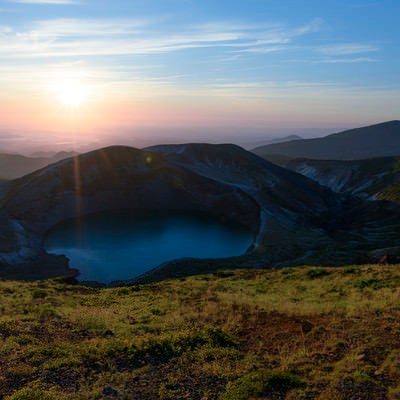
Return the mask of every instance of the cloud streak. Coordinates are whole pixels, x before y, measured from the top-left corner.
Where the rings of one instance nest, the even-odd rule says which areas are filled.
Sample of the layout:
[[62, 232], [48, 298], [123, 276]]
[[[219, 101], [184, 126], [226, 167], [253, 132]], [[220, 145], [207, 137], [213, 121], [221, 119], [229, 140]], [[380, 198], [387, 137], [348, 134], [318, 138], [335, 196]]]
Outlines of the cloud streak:
[[366, 53], [375, 52], [379, 51], [379, 49], [376, 45], [359, 43], [346, 43], [342, 44], [336, 44], [324, 47], [318, 48], [317, 51], [323, 55], [332, 56], [350, 55]]
[[317, 62], [322, 63], [351, 63], [349, 64], [356, 63], [366, 63], [377, 62], [378, 60], [374, 58], [368, 57], [357, 57], [355, 58], [336, 58], [324, 59]]
[[8, 0], [8, 2], [15, 3], [28, 4], [49, 5], [73, 5], [81, 3], [79, 2], [81, 1], [73, 0]]
[[225, 23], [202, 26], [185, 26], [180, 28], [174, 27], [161, 31], [157, 29], [158, 21], [151, 19], [119, 19], [115, 20], [97, 19], [55, 19], [36, 22], [28, 30], [18, 31], [10, 30], [1, 32], [5, 40], [0, 43], [0, 56], [18, 58], [41, 57], [70, 57], [141, 54], [149, 54], [175, 52], [190, 49], [213, 48], [236, 49], [237, 52], [266, 54], [271, 52], [282, 51], [297, 37], [317, 31], [322, 22], [318, 19], [297, 28], [288, 28], [282, 25], [258, 27]]

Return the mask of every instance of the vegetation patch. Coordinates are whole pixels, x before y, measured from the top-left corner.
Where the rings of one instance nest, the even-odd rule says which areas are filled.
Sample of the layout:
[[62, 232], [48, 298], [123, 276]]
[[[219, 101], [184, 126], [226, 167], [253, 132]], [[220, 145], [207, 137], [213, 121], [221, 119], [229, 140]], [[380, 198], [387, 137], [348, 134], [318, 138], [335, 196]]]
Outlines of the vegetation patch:
[[306, 275], [309, 279], [316, 279], [330, 275], [330, 273], [327, 269], [321, 268], [314, 268], [316, 269], [311, 269], [307, 270]]
[[397, 399], [399, 391], [400, 307], [400, 269], [389, 265], [367, 265], [339, 268], [300, 267], [275, 270], [239, 270], [120, 288], [92, 288], [69, 284], [59, 279], [41, 282], [0, 281], [1, 310], [0, 321], [0, 399], [53, 399], [78, 400], [124, 398], [133, 400], [152, 399], [174, 400], [179, 399], [292, 399], [328, 400], [337, 399]]
[[279, 393], [284, 396], [290, 389], [300, 387], [302, 383], [299, 377], [287, 372], [273, 372], [257, 371], [255, 372], [249, 373], [238, 379], [232, 382], [228, 383], [225, 394], [220, 395], [219, 400], [248, 400], [257, 397], [262, 397], [269, 396], [274, 393]]

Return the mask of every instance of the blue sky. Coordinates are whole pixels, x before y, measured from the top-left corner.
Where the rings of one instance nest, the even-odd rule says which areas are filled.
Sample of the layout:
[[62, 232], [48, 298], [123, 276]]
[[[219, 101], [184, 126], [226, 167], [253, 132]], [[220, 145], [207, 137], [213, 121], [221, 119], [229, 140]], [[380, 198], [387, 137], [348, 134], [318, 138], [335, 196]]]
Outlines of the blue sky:
[[[71, 130], [71, 113], [74, 112], [74, 131], [97, 132], [97, 136], [114, 131], [139, 133], [164, 128], [185, 130], [196, 128], [211, 135], [215, 130], [241, 127], [248, 132], [286, 128], [328, 127], [350, 127], [399, 118], [400, 92], [399, 26], [400, 0], [309, 0], [305, 1], [295, 0], [155, 0], [2, 0], [0, 7], [0, 128], [23, 131], [66, 132]], [[24, 113], [23, 124], [18, 110]], [[62, 141], [60, 132], [55, 138]]]

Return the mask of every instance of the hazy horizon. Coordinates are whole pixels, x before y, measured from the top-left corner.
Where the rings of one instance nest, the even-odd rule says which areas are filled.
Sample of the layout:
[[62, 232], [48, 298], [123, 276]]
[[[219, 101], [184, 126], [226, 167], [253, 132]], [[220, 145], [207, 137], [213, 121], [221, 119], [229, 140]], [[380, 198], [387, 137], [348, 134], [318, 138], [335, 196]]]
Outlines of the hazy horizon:
[[[102, 135], [100, 139], [89, 142], [85, 141], [85, 135], [82, 135], [82, 141], [74, 140], [66, 140], [68, 135], [61, 132], [24, 132], [0, 130], [0, 153], [10, 153], [34, 156], [38, 153], [68, 151], [84, 152], [111, 145], [124, 145], [141, 148], [159, 144], [182, 143], [196, 142], [201, 143], [231, 143], [236, 144], [246, 149], [251, 149], [260, 145], [266, 144], [271, 140], [296, 135], [305, 139], [321, 137], [347, 129], [354, 128], [350, 127], [326, 128], [263, 128], [248, 130], [244, 128], [227, 128], [223, 127], [205, 128], [169, 128], [161, 129], [147, 128], [135, 129], [131, 139], [129, 130], [113, 132]], [[48, 141], [49, 134], [54, 140]]]
[[83, 150], [115, 143], [142, 147], [158, 143], [201, 141], [212, 142], [232, 142], [249, 148], [275, 137], [297, 134], [308, 138], [399, 118], [400, 100], [398, 29], [396, 16], [400, 10], [400, 3], [395, 0], [341, 0], [329, 3], [313, 0], [301, 5], [293, 0], [268, 1], [252, 0], [191, 1], [183, 0], [128, 1], [116, 0], [1, 0], [0, 5], [0, 150], [26, 153], [43, 150]]

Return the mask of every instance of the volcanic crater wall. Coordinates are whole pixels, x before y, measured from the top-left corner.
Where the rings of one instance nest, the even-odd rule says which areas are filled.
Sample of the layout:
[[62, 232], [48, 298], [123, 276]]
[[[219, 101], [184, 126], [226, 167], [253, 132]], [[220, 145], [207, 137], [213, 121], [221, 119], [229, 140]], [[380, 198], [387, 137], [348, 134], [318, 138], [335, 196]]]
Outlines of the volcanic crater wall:
[[[157, 269], [158, 277], [178, 276], [226, 267], [262, 267], [307, 264], [341, 265], [360, 261], [367, 251], [393, 246], [400, 246], [400, 205], [381, 202], [365, 202], [360, 199], [336, 194], [300, 174], [276, 166], [234, 145], [183, 144], [160, 146], [144, 150], [121, 146], [115, 146], [90, 152], [71, 159], [64, 160], [16, 180], [0, 184], [0, 276], [15, 276], [16, 270], [24, 280], [30, 273], [33, 278], [71, 274], [66, 258], [47, 254], [43, 246], [43, 241], [48, 230], [63, 220], [87, 214], [120, 209], [189, 210], [206, 212], [242, 223], [254, 234], [256, 244], [244, 256], [209, 263], [205, 260], [193, 262], [181, 261], [172, 267], [164, 266]], [[151, 279], [155, 278], [155, 271], [150, 271]]]
[[[4, 188], [1, 201], [2, 207], [0, 218], [3, 222], [0, 231], [0, 254], [0, 263], [7, 265], [17, 265], [37, 260], [46, 255], [43, 242], [46, 232], [56, 224], [66, 219], [97, 212], [120, 209], [191, 210], [208, 212], [216, 216], [222, 216], [244, 224], [256, 237], [260, 225], [259, 221], [260, 211], [258, 204], [248, 195], [239, 188], [201, 176], [187, 169], [172, 165], [163, 159], [160, 155], [125, 147], [113, 147], [107, 149], [95, 151], [72, 159], [68, 159], [12, 182]], [[54, 262], [60, 259], [54, 257]]]

